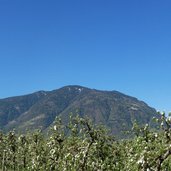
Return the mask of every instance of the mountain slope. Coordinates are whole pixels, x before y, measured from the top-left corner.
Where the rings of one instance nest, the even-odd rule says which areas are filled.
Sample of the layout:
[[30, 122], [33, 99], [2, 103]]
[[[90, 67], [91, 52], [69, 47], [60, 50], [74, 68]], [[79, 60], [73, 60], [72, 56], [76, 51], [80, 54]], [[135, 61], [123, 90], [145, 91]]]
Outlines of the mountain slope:
[[40, 91], [32, 94], [21, 96], [8, 98], [4, 99], [0, 99], [0, 128], [2, 129], [4, 126], [9, 124], [9, 122], [13, 121], [25, 112], [30, 109], [30, 107], [40, 100], [41, 99], [46, 96], [46, 93], [44, 91]]
[[52, 91], [47, 92], [43, 91], [38, 92], [28, 95], [3, 99], [0, 100], [0, 123], [1, 127], [4, 131], [8, 131], [14, 128], [19, 131], [23, 132], [30, 129], [40, 128], [44, 130], [48, 128], [53, 122], [56, 116], [60, 115], [65, 122], [67, 122], [69, 114], [72, 112], [74, 114], [78, 114], [83, 117], [88, 116], [92, 118], [93, 122], [98, 124], [101, 123], [105, 125], [111, 129], [113, 133], [117, 135], [120, 134], [123, 129], [129, 129], [132, 127], [132, 123], [136, 120], [141, 124], [149, 123], [151, 121], [152, 117], [157, 116], [155, 109], [151, 108], [145, 103], [133, 97], [128, 96], [116, 91], [103, 91], [92, 89], [87, 88], [79, 86], [67, 86], [62, 88]]

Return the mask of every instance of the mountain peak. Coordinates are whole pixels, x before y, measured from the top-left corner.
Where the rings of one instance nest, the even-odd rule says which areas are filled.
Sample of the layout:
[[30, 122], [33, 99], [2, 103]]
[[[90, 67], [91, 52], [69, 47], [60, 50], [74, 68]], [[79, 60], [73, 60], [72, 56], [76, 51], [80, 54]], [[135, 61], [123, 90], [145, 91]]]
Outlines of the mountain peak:
[[76, 90], [80, 91], [85, 90], [91, 90], [89, 88], [78, 85], [67, 85], [69, 86], [65, 86], [60, 89], [68, 89], [69, 91], [72, 90]]
[[1, 99], [0, 104], [0, 123], [1, 127], [5, 132], [14, 128], [19, 131], [24, 131], [30, 129], [42, 128], [43, 130], [48, 129], [53, 122], [56, 116], [60, 116], [66, 122], [68, 121], [69, 115], [72, 111], [73, 114], [78, 114], [82, 117], [88, 116], [97, 124], [101, 123], [105, 125], [110, 128], [113, 134], [120, 135], [125, 124], [125, 129], [130, 129], [132, 126], [134, 120], [136, 120], [141, 124], [150, 123], [153, 116], [157, 116], [156, 111], [143, 102], [134, 97], [128, 96], [117, 91], [104, 91], [92, 89], [85, 87], [77, 85], [69, 85], [56, 90], [50, 91], [39, 91], [35, 93], [27, 95], [15, 97], [16, 98]]

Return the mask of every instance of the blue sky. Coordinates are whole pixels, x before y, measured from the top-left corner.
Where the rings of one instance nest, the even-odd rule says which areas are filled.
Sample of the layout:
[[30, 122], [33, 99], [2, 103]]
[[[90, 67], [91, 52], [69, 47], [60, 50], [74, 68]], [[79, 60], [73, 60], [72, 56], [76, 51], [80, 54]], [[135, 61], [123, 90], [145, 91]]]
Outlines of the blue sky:
[[117, 90], [129, 95], [134, 96], [146, 102], [157, 109], [169, 111], [171, 110], [171, 24], [171, 1], [167, 0], [163, 1], [159, 0], [145, 0], [141, 1], [133, 0], [87, 0], [85, 1], [75, 0], [0, 0], [0, 98], [30, 93], [39, 90], [50, 90], [73, 84], [85, 86], [92, 88], [107, 90]]

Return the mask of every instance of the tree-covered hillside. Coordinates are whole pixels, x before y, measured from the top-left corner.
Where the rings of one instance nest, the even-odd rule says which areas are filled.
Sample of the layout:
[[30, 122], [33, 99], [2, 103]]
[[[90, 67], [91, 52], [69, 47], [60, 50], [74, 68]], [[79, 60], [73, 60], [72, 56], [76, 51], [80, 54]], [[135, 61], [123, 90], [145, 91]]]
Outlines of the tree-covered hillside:
[[116, 91], [102, 91], [79, 86], [67, 86], [62, 88], [55, 90], [47, 92], [45, 91], [41, 91], [28, 95], [3, 99], [0, 100], [0, 128], [6, 132], [14, 129], [19, 132], [24, 132], [27, 130], [33, 130], [39, 128], [46, 131], [53, 123], [56, 117], [57, 116], [61, 116], [62, 120], [67, 124], [70, 113], [75, 113], [82, 117], [86, 117], [87, 116], [92, 119], [94, 124], [102, 124], [111, 130], [113, 134], [118, 135], [118, 137], [123, 137], [122, 132], [131, 128], [135, 119], [139, 124], [143, 124], [147, 123], [151, 124], [151, 120], [153, 117], [157, 117], [156, 111], [145, 103], [135, 98], [121, 93]]

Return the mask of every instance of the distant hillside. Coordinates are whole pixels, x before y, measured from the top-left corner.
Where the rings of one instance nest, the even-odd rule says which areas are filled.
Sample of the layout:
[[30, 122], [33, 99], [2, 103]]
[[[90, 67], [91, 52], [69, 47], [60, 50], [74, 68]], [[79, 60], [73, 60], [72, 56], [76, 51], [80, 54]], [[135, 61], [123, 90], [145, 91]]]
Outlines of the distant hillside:
[[72, 111], [73, 114], [78, 114], [82, 117], [88, 116], [97, 124], [101, 123], [110, 128], [115, 135], [120, 136], [122, 131], [126, 129], [131, 129], [134, 120], [141, 124], [150, 123], [153, 116], [157, 116], [155, 109], [150, 107], [145, 103], [133, 97], [125, 95], [119, 92], [115, 91], [103, 91], [92, 89], [87, 88], [79, 86], [68, 86], [52, 91], [41, 91], [31, 94], [23, 96], [13, 97], [0, 100], [0, 130], [8, 131], [14, 128], [18, 131], [23, 132], [29, 129], [33, 130], [39, 128], [46, 130], [53, 122], [56, 116], [61, 116], [66, 123], [69, 115]]

